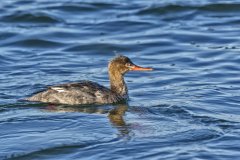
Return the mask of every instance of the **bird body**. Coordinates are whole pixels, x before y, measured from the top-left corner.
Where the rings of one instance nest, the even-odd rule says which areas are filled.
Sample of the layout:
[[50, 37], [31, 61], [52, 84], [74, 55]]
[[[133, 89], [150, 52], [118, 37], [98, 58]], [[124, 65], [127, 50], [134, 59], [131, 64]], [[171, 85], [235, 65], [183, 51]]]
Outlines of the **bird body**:
[[81, 81], [79, 82], [62, 84], [48, 87], [49, 88], [36, 94], [26, 99], [26, 100], [31, 101], [43, 102], [57, 104], [67, 104], [71, 105], [84, 104], [100, 104], [117, 103], [126, 100], [128, 97], [128, 90], [125, 82], [123, 77], [125, 73], [131, 70], [153, 70], [150, 68], [145, 68], [137, 66], [131, 62], [130, 58], [123, 56], [119, 56], [110, 61], [108, 67], [110, 83], [110, 89], [103, 86], [97, 83], [89, 81]]

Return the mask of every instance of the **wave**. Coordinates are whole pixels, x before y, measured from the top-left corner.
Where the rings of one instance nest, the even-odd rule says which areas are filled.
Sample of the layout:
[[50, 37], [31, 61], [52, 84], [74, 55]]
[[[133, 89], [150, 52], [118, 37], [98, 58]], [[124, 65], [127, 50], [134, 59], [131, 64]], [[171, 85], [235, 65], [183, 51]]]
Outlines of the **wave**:
[[107, 9], [116, 7], [119, 5], [112, 3], [106, 3], [94, 2], [90, 3], [82, 2], [80, 2], [78, 3], [70, 4], [72, 3], [66, 3], [63, 5], [53, 5], [48, 7], [42, 8], [45, 9], [55, 10], [60, 11], [73, 13], [72, 12], [80, 13], [85, 12], [87, 13], [101, 10], [103, 9]]
[[39, 48], [52, 48], [62, 46], [65, 44], [59, 42], [48, 40], [36, 38], [31, 38], [33, 39], [28, 38], [30, 39], [15, 40], [11, 40], [11, 42], [8, 42], [1, 45], [3, 46], [7, 46], [22, 47]]
[[171, 4], [159, 6], [157, 4], [156, 6], [154, 5], [141, 9], [136, 13], [139, 15], [146, 15], [150, 14], [154, 15], [160, 15], [168, 13], [176, 13], [186, 11], [200, 11], [219, 12], [240, 12], [240, 4], [236, 3], [237, 4], [221, 3], [217, 3], [219, 4], [214, 4], [196, 5], [191, 5]]
[[4, 158], [14, 160], [14, 159], [19, 160], [23, 160], [35, 157], [39, 157], [39, 155], [41, 156], [56, 157], [60, 156], [60, 160], [61, 159], [69, 154], [79, 152], [77, 151], [86, 148], [93, 148], [97, 146], [106, 145], [118, 142], [120, 140], [117, 138], [115, 138], [108, 141], [101, 141], [103, 142], [95, 141], [90, 141], [85, 143], [83, 142], [67, 144], [61, 144], [50, 147], [52, 146], [50, 146], [47, 148], [41, 148], [34, 150], [36, 151], [31, 151], [27, 153], [20, 153], [10, 154], [3, 157]]
[[30, 13], [26, 11], [17, 11], [7, 15], [6, 15], [0, 18], [0, 19], [2, 22], [13, 23], [32, 23], [36, 24], [43, 23], [60, 23], [64, 21], [58, 17], [54, 16], [44, 12], [30, 12]]

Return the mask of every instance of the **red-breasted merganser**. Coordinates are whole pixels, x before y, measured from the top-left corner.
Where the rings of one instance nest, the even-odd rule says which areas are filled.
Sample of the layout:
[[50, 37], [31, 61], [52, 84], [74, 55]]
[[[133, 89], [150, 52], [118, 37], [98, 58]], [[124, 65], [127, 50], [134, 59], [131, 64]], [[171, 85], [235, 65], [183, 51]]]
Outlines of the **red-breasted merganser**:
[[107, 88], [94, 82], [88, 81], [79, 81], [81, 82], [62, 84], [48, 87], [48, 89], [38, 93], [26, 99], [26, 100], [31, 101], [40, 102], [44, 102], [56, 104], [68, 104], [72, 105], [85, 104], [100, 104], [117, 103], [126, 100], [128, 97], [128, 92], [126, 84], [123, 75], [129, 71], [150, 71], [154, 69], [150, 68], [146, 68], [135, 65], [128, 57], [120, 55], [111, 60], [108, 65], [108, 70], [110, 82], [110, 89]]

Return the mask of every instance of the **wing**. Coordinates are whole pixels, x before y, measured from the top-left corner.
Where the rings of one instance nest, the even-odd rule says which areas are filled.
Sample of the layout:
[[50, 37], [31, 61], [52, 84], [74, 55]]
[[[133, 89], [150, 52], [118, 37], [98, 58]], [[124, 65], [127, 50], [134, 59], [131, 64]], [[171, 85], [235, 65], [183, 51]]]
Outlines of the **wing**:
[[70, 83], [57, 85], [51, 86], [49, 86], [49, 89], [51, 89], [55, 90], [59, 92], [68, 92], [74, 90], [83, 91], [88, 92], [86, 91], [90, 91], [94, 92], [98, 90], [110, 91], [111, 90], [107, 88], [94, 82], [90, 81], [79, 81], [81, 82]]

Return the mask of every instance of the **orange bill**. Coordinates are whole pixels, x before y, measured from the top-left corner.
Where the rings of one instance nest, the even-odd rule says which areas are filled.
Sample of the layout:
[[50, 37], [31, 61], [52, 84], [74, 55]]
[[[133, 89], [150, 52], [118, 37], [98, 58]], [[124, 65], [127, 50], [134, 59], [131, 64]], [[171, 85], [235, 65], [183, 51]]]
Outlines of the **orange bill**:
[[142, 67], [135, 65], [131, 67], [131, 70], [136, 71], [152, 71], [154, 69], [152, 68], [148, 68]]

